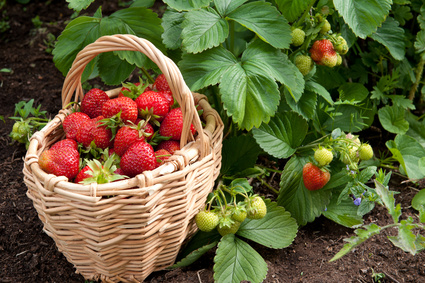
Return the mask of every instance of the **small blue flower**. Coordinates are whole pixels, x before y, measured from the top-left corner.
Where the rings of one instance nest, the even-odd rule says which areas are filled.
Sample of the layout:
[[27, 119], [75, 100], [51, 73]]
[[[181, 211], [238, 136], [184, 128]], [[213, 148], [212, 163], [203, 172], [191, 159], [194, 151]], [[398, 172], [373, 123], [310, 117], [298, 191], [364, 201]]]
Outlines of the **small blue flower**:
[[357, 207], [358, 206], [361, 204], [362, 199], [359, 197], [360, 198], [356, 198], [354, 201], [354, 203]]

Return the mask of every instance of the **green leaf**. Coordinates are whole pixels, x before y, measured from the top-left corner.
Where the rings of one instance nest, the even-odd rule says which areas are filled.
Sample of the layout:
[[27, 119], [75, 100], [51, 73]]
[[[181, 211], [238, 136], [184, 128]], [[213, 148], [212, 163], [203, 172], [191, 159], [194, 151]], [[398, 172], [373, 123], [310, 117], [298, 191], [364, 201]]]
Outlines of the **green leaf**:
[[109, 52], [108, 53], [104, 53], [100, 55], [99, 62], [98, 61], [99, 72], [101, 79], [106, 83], [112, 85], [118, 85], [129, 77], [133, 70], [136, 67], [132, 65], [116, 56], [113, 53]]
[[240, 283], [242, 281], [249, 281], [253, 283], [262, 282], [266, 277], [268, 268], [266, 263], [262, 257], [250, 246], [242, 240], [237, 238], [232, 234], [228, 234], [223, 237], [218, 246], [214, 260], [214, 280], [217, 282]]
[[407, 112], [405, 117], [409, 124], [409, 128], [406, 134], [411, 137], [412, 137], [417, 141], [425, 148], [425, 119], [421, 122], [417, 120], [417, 117], [410, 112]]
[[212, 8], [208, 8], [204, 9], [191, 11], [185, 14], [185, 19], [182, 24], [183, 29], [181, 33], [183, 49], [190, 53], [198, 53], [207, 49], [218, 46], [225, 41], [229, 34], [229, 27], [228, 22], [224, 19]]
[[187, 54], [183, 55], [182, 60], [178, 64], [186, 82], [191, 90], [195, 91], [208, 86], [218, 84], [221, 80], [222, 76], [230, 69], [237, 64], [237, 60], [231, 52], [222, 47], [217, 47], [198, 54]]
[[302, 170], [304, 165], [308, 159], [300, 157], [293, 156], [286, 164], [281, 176], [279, 196], [278, 195], [277, 203], [285, 208], [297, 221], [298, 225], [303, 226], [312, 221], [323, 213], [330, 200], [332, 193], [331, 189], [326, 189], [326, 187], [316, 191], [310, 191], [305, 188], [302, 177]]
[[265, 2], [258, 1], [254, 2], [248, 3], [241, 6], [229, 14], [228, 13], [228, 18], [237, 22], [252, 31], [256, 33], [258, 37], [276, 48], [285, 49], [289, 48], [291, 41], [291, 30], [287, 20], [280, 14], [278, 10], [269, 3]]
[[383, 23], [391, 8], [392, 0], [334, 0], [333, 3], [337, 11], [355, 34], [359, 37], [363, 39], [375, 32], [379, 26]]
[[353, 101], [357, 102], [361, 102], [362, 101], [368, 96], [369, 92], [366, 87], [362, 84], [358, 83], [345, 83], [339, 87], [338, 91], [340, 95], [340, 99], [343, 100]]
[[167, 48], [172, 49], [176, 49], [180, 48], [182, 42], [181, 35], [182, 29], [181, 25], [185, 18], [184, 15], [186, 14], [183, 12], [178, 12], [174, 10], [167, 9], [164, 13], [162, 19], [162, 26], [165, 32], [161, 35], [164, 44]]
[[387, 17], [387, 18], [374, 34], [371, 35], [371, 38], [384, 45], [388, 50], [395, 60], [403, 60], [405, 55], [405, 50], [404, 29], [400, 27], [398, 22], [391, 17]]
[[392, 133], [401, 134], [406, 133], [409, 128], [409, 124], [405, 118], [405, 109], [399, 107], [386, 105], [388, 106], [383, 107], [378, 110], [378, 117], [384, 129]]
[[69, 3], [68, 7], [69, 9], [73, 9], [74, 11], [79, 12], [84, 9], [88, 8], [93, 1], [94, 3], [94, 0], [67, 0], [68, 4]]
[[425, 176], [418, 168], [420, 166], [419, 161], [421, 158], [425, 157], [425, 149], [413, 138], [406, 135], [397, 135], [394, 141], [387, 141], [386, 145], [393, 155], [393, 157], [400, 163], [401, 169], [410, 179], [417, 180], [424, 178]]
[[255, 40], [248, 45], [247, 49], [243, 53], [241, 61], [244, 69], [249, 73], [272, 77], [276, 80], [285, 85], [285, 87], [296, 101], [302, 96], [305, 82], [303, 76], [295, 65], [288, 59], [287, 55], [267, 44], [261, 40]]
[[423, 206], [425, 206], [425, 189], [423, 189], [416, 193], [416, 194], [413, 198], [411, 202], [412, 207], [417, 210], [418, 210]]
[[417, 53], [419, 54], [425, 52], [425, 30], [422, 30], [417, 33], [416, 38], [414, 45], [416, 52]]
[[172, 265], [170, 268], [175, 268], [188, 266], [195, 262], [197, 260], [204, 254], [217, 245], [218, 241], [215, 241], [196, 250], [192, 252], [187, 256], [181, 260]]
[[[418, 248], [416, 245], [417, 236], [413, 233], [412, 229], [417, 227], [414, 226], [416, 225], [412, 225], [412, 221], [411, 217], [409, 222], [409, 220], [403, 220], [399, 223], [401, 224], [398, 228], [398, 235], [396, 236], [388, 236], [388, 239], [397, 247], [401, 248], [403, 251], [408, 252], [413, 255], [417, 254], [423, 247], [419, 246]], [[419, 234], [420, 237], [424, 237], [422, 236]]]
[[283, 207], [277, 206], [276, 203], [269, 200], [265, 200], [267, 207], [267, 213], [264, 218], [256, 220], [247, 219], [243, 221], [237, 233], [237, 235], [241, 236], [267, 247], [276, 249], [288, 247], [293, 241], [296, 236], [298, 228], [296, 221], [292, 218], [290, 213], [286, 211]]
[[225, 16], [233, 11], [238, 7], [244, 3], [248, 1], [249, 0], [216, 0], [214, 1], [215, 7], [220, 14], [220, 15], [224, 17]]
[[299, 115], [293, 112], [287, 112], [285, 113], [277, 113], [275, 117], [272, 118], [268, 124], [263, 124], [258, 128], [253, 128], [252, 131], [254, 137], [258, 144], [269, 154], [277, 158], [287, 158], [294, 154], [298, 145], [299, 147], [307, 134], [308, 126], [307, 122]]
[[277, 4], [279, 9], [285, 17], [289, 22], [293, 22], [299, 18], [309, 5], [309, 1], [301, 0], [275, 0], [276, 4]]
[[300, 115], [305, 119], [308, 120], [313, 119], [316, 113], [316, 109], [317, 97], [316, 93], [306, 90], [304, 92], [300, 99], [299, 99], [297, 103], [286, 89], [285, 88], [284, 94], [286, 101], [286, 102], [292, 110]]
[[231, 116], [234, 122], [238, 124], [240, 128], [250, 130], [254, 127], [259, 127], [263, 122], [268, 123], [271, 116], [275, 114], [280, 98], [277, 84], [270, 77], [250, 75], [243, 68], [239, 63], [226, 70], [222, 77], [220, 85], [219, 85], [222, 95], [223, 108], [227, 111], [228, 116]]
[[172, 8], [179, 11], [188, 11], [205, 7], [207, 7], [211, 1], [212, 0], [164, 0], [163, 2], [165, 3]]
[[333, 194], [330, 203], [326, 206], [327, 210], [322, 213], [325, 217], [343, 226], [351, 228], [355, 227], [359, 225], [363, 224], [363, 220], [362, 216], [357, 214], [358, 208], [353, 202], [352, 199], [343, 199], [338, 203], [338, 194]]
[[357, 246], [359, 245], [373, 236], [380, 233], [381, 229], [382, 228], [377, 225], [373, 223], [364, 226], [361, 228], [355, 230], [354, 232], [355, 232], [357, 236], [353, 236], [348, 239], [344, 239], [344, 241], [348, 242], [343, 246], [343, 248], [329, 261], [332, 262], [339, 259], [348, 253]]
[[329, 104], [333, 105], [334, 103], [334, 102], [330, 94], [326, 88], [319, 84], [313, 81], [310, 80], [306, 82], [305, 89], [311, 92], [315, 93], [325, 99]]
[[339, 115], [333, 117], [329, 117], [323, 124], [326, 130], [331, 131], [335, 129], [335, 128], [339, 128], [344, 131], [354, 133], [361, 131], [365, 127], [364, 121], [361, 115], [361, 108], [353, 105], [349, 105], [341, 104], [335, 109], [335, 113]]
[[221, 175], [232, 175], [239, 172], [254, 166], [256, 162], [261, 149], [252, 137], [247, 135], [241, 135], [239, 136], [230, 138], [223, 140], [222, 158]]
[[392, 216], [394, 223], [398, 223], [399, 219], [401, 215], [401, 209], [399, 205], [395, 206], [394, 192], [389, 190], [388, 188], [375, 180], [375, 189], [377, 194], [378, 194], [384, 205], [388, 210], [389, 214]]
[[206, 246], [208, 246], [214, 243], [217, 244], [221, 238], [221, 236], [215, 228], [213, 231], [209, 232], [205, 232], [198, 230], [198, 231], [183, 248], [181, 252], [179, 253], [177, 258], [176, 261], [180, 261], [189, 256], [194, 252], [200, 249], [202, 249]]

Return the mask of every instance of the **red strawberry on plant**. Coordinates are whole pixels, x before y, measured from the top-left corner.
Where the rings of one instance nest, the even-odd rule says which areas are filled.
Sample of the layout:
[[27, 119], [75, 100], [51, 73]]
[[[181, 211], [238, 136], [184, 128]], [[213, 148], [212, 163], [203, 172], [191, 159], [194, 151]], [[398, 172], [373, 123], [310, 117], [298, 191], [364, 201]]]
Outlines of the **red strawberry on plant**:
[[170, 106], [168, 101], [165, 96], [157, 92], [153, 91], [149, 91], [142, 94], [135, 100], [139, 113], [143, 118], [148, 119], [155, 122], [156, 121], [161, 122], [170, 110]]
[[158, 167], [164, 163], [171, 155], [167, 150], [163, 149], [160, 149], [154, 152], [156, 159], [156, 167]]
[[102, 115], [102, 107], [105, 102], [111, 99], [109, 97], [104, 91], [97, 88], [93, 88], [87, 92], [84, 96], [81, 102], [81, 112], [85, 113], [86, 114], [91, 118], [95, 118], [101, 115]]
[[323, 40], [318, 40], [314, 42], [310, 50], [311, 57], [317, 64], [329, 66], [335, 60], [335, 65], [332, 66], [336, 66], [337, 57], [333, 45], [331, 41], [327, 39], [321, 39]]
[[128, 97], [119, 97], [117, 98], [111, 99], [103, 104], [102, 111], [102, 115], [106, 118], [110, 118], [118, 114], [120, 115], [120, 120], [125, 123], [130, 122], [135, 123], [136, 119], [137, 119], [138, 115], [137, 105], [135, 101]]
[[53, 174], [57, 176], [65, 176], [70, 180], [74, 178], [78, 174], [79, 168], [79, 159], [80, 157], [77, 149], [67, 146], [63, 146], [52, 149], [49, 149], [42, 152], [40, 156], [38, 161], [40, 168], [46, 172], [46, 173]]
[[151, 145], [145, 142], [136, 142], [130, 146], [121, 158], [120, 166], [125, 174], [130, 177], [133, 177], [145, 171], [151, 170], [155, 169], [156, 165], [156, 158], [153, 149]]
[[66, 116], [62, 124], [64, 131], [66, 135], [66, 138], [76, 140], [76, 137], [79, 127], [86, 122], [90, 120], [90, 118], [87, 114], [80, 112], [74, 112]]
[[303, 181], [305, 186], [308, 190], [313, 191], [318, 190], [322, 188], [327, 184], [330, 179], [330, 173], [326, 169], [322, 169], [318, 167], [310, 162], [304, 165], [303, 170]]
[[171, 90], [164, 74], [161, 74], [157, 76], [153, 85], [153, 88], [157, 90], [158, 91], [169, 91]]
[[171, 140], [163, 140], [165, 141], [161, 141], [156, 148], [158, 150], [164, 149], [168, 151], [170, 154], [174, 154], [175, 151], [180, 150], [180, 143], [179, 141]]
[[[173, 140], [180, 140], [183, 128], [183, 117], [182, 113], [181, 108], [174, 108], [166, 115], [160, 126], [159, 133], [162, 136], [170, 137]], [[192, 134], [195, 134], [196, 130], [194, 126], [192, 125], [191, 124], [190, 130]]]

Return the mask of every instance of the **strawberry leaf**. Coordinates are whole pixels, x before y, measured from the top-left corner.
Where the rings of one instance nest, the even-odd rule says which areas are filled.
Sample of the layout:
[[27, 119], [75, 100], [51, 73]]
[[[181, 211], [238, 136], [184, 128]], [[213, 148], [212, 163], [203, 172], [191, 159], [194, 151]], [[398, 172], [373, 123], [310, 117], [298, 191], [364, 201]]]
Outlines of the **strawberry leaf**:
[[268, 124], [263, 124], [258, 128], [253, 128], [252, 131], [254, 137], [261, 148], [271, 155], [277, 158], [287, 158], [294, 154], [297, 147], [301, 145], [307, 133], [308, 127], [307, 121], [297, 114], [293, 112], [288, 112], [284, 113], [277, 113], [275, 117], [272, 118]]
[[229, 17], [228, 18], [237, 22], [248, 29], [256, 33], [256, 35], [264, 41], [276, 48], [287, 49], [291, 42], [291, 30], [287, 20], [280, 14], [278, 10], [269, 3], [265, 2], [257, 1], [242, 5], [226, 16]]
[[216, 282], [221, 282], [238, 283], [245, 280], [253, 283], [262, 282], [266, 277], [268, 268], [266, 263], [259, 253], [254, 250], [251, 246], [242, 240], [237, 238], [234, 234], [226, 234], [221, 240], [218, 246], [214, 260], [214, 278]]
[[184, 258], [177, 262], [169, 268], [175, 268], [188, 266], [195, 262], [197, 260], [204, 254], [217, 245], [218, 241], [215, 241], [211, 243], [203, 246], [193, 251]]
[[276, 4], [277, 4], [279, 9], [285, 17], [289, 22], [293, 22], [298, 19], [309, 5], [309, 1], [303, 1], [283, 0], [275, 0]]
[[178, 12], [174, 10], [167, 9], [164, 13], [162, 19], [162, 25], [164, 32], [162, 35], [163, 42], [166, 47], [170, 49], [177, 49], [181, 47], [182, 42], [181, 35], [182, 29], [181, 25], [185, 18], [184, 19], [185, 12]]
[[186, 11], [207, 7], [211, 1], [212, 0], [192, 0], [188, 1], [184, 0], [164, 0], [163, 2], [165, 3], [172, 8], [179, 11]]
[[229, 27], [228, 22], [224, 19], [212, 8], [208, 8], [204, 9], [191, 11], [185, 14], [186, 19], [182, 24], [183, 29], [181, 34], [182, 40], [183, 38], [182, 44], [185, 50], [190, 53], [197, 53], [217, 46], [225, 41], [229, 34]]
[[393, 57], [394, 59], [399, 60], [403, 60], [405, 56], [405, 42], [404, 37], [405, 39], [404, 29], [400, 27], [398, 22], [392, 17], [387, 17], [387, 18], [378, 29], [375, 33], [371, 35], [371, 38], [375, 40], [385, 46]]
[[265, 200], [267, 207], [267, 215], [261, 219], [245, 219], [237, 232], [238, 235], [268, 247], [278, 249], [288, 247], [293, 241], [297, 233], [298, 226], [294, 218], [292, 218], [290, 213], [284, 210], [284, 208], [269, 200]]
[[82, 10], [87, 8], [95, 0], [68, 0], [66, 1], [70, 4], [67, 6], [71, 9], [72, 9], [77, 12], [79, 12]]

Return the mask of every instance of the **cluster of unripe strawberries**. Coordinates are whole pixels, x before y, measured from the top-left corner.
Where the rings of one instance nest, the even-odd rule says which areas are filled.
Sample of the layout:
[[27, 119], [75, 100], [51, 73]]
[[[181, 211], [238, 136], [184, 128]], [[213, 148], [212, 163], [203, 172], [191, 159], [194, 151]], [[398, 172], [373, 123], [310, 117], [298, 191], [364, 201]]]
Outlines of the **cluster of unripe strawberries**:
[[341, 64], [342, 63], [342, 59], [341, 55], [345, 55], [349, 49], [346, 40], [340, 35], [332, 33], [330, 23], [325, 19], [320, 16], [319, 18], [318, 25], [320, 28], [318, 35], [314, 38], [313, 43], [307, 53], [308, 45], [304, 46], [306, 35], [305, 31], [302, 28], [298, 27], [293, 28], [291, 36], [292, 36], [292, 44], [295, 48], [300, 46], [305, 47], [305, 52], [298, 53], [294, 60], [294, 62], [297, 67], [304, 76], [308, 74], [312, 70], [314, 63], [332, 68]]
[[[55, 143], [41, 154], [39, 160], [40, 167], [48, 173], [67, 177], [69, 181], [86, 184], [91, 182], [104, 183], [135, 176], [145, 171], [157, 168], [176, 151], [180, 149], [180, 141], [183, 125], [183, 118], [181, 108], [175, 103], [169, 85], [162, 73], [156, 79], [152, 86], [140, 82], [135, 84], [129, 83], [123, 85], [118, 97], [111, 98], [103, 91], [97, 88], [90, 89], [84, 96], [78, 109], [65, 117], [62, 124], [66, 138]], [[192, 124], [190, 130], [193, 136], [196, 131]]]

